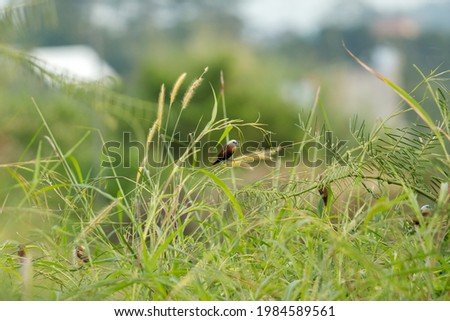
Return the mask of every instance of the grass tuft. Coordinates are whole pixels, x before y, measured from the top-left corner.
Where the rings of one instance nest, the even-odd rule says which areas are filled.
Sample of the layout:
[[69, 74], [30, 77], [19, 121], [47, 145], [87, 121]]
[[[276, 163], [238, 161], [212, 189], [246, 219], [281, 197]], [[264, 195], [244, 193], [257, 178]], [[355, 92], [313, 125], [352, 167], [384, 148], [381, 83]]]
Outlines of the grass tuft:
[[[161, 86], [156, 115], [146, 137], [141, 137], [146, 152], [129, 168], [96, 166], [86, 169], [78, 160], [84, 140], [94, 132], [105, 143], [100, 130], [89, 130], [72, 146], [61, 146], [44, 112], [45, 108], [32, 100], [46, 132], [36, 134], [31, 145], [37, 147], [34, 160], [0, 165], [14, 181], [1, 208], [0, 278], [3, 288], [0, 298], [11, 300], [394, 300], [450, 300], [450, 223], [448, 153], [448, 113], [442, 111], [442, 105], [449, 93], [441, 90], [434, 97], [442, 119], [431, 125], [427, 120], [401, 128], [390, 128], [383, 122], [370, 130], [356, 118], [350, 122], [347, 148], [338, 149], [340, 139], [327, 136], [330, 128], [317, 122], [319, 89], [313, 111], [299, 118], [300, 140], [289, 145], [249, 151], [241, 150], [241, 155], [222, 166], [203, 165], [200, 145], [214, 137], [238, 137], [245, 143], [245, 133], [250, 130], [266, 137], [269, 132], [261, 123], [219, 117], [219, 101], [212, 89], [213, 103], [208, 121], [192, 130], [189, 139], [178, 152], [174, 152], [179, 124], [196, 91], [202, 83], [207, 67], [202, 75], [190, 85], [181, 101], [181, 109], [173, 126], [167, 119], [186, 74], [182, 74], [174, 84], [169, 100], [169, 108], [164, 115], [166, 89]], [[307, 160], [325, 160], [329, 152], [333, 157], [319, 166], [306, 166], [298, 153], [311, 144], [316, 147]], [[419, 209], [425, 204], [431, 205], [431, 215], [424, 217]], [[221, 89], [223, 113], [227, 114], [223, 89]], [[424, 115], [420, 107], [409, 110]]]

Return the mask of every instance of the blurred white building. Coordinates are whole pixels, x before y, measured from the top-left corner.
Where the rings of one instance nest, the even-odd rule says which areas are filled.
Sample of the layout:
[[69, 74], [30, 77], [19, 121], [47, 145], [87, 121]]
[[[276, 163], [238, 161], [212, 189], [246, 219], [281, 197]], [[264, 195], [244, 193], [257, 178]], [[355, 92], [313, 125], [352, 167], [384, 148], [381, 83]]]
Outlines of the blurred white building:
[[[308, 75], [302, 79], [295, 82], [286, 82], [281, 87], [281, 95], [287, 100], [303, 108], [313, 106], [316, 93], [319, 85], [322, 89], [321, 94], [326, 96], [326, 108], [337, 111], [339, 115], [349, 118], [356, 115], [369, 121], [383, 120], [402, 109], [401, 99], [392, 88], [367, 71], [356, 62], [349, 65], [336, 65], [329, 68], [326, 74]], [[403, 58], [401, 52], [392, 46], [377, 46], [371, 53], [370, 61], [367, 62], [372, 68], [398, 85], [402, 87], [402, 78]], [[405, 122], [403, 116], [399, 115], [392, 121], [399, 126]]]
[[36, 63], [47, 71], [55, 75], [64, 77], [66, 81], [77, 83], [90, 82], [94, 82], [109, 83], [118, 77], [116, 71], [105, 61], [104, 61], [94, 49], [85, 45], [72, 45], [70, 46], [44, 47], [38, 47], [31, 50], [30, 55], [38, 59]]

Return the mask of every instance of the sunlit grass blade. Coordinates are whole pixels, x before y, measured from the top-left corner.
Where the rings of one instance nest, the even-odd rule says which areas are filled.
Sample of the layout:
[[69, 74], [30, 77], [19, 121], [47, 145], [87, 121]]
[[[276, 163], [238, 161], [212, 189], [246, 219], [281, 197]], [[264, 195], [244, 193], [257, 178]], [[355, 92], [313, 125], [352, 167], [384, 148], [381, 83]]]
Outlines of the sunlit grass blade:
[[420, 104], [411, 96], [407, 92], [397, 85], [371, 68], [352, 53], [344, 44], [344, 47], [351, 57], [355, 59], [362, 67], [381, 80], [391, 87], [419, 116], [433, 131], [440, 142], [442, 147], [445, 152], [448, 161], [450, 161], [450, 156], [446, 149], [446, 144], [443, 139], [442, 134], [450, 142], [450, 134], [435, 125], [430, 116]]
[[241, 207], [239, 203], [236, 199], [231, 191], [221, 179], [212, 173], [208, 171], [203, 169], [199, 169], [199, 171], [207, 176], [213, 180], [216, 185], [221, 188], [228, 198], [233, 205], [238, 215], [238, 216], [243, 223], [246, 223], [246, 219]]

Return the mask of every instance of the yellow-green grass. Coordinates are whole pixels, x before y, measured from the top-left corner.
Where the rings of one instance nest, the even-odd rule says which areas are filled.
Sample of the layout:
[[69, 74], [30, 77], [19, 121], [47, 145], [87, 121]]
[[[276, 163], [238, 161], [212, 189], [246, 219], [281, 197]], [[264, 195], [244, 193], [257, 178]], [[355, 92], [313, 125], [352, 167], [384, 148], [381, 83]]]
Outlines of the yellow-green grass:
[[[450, 300], [449, 190], [448, 115], [443, 109], [440, 122], [432, 122], [418, 103], [393, 84], [389, 83], [412, 108], [408, 112], [417, 112], [425, 124], [412, 124], [402, 129], [388, 128], [383, 121], [370, 131], [355, 119], [350, 125], [348, 149], [338, 151], [340, 159], [317, 167], [308, 167], [300, 163], [289, 167], [280, 152], [288, 147], [248, 154], [244, 152], [225, 165], [213, 166], [188, 161], [202, 158], [197, 144], [216, 137], [222, 144], [230, 135], [244, 141], [246, 129], [259, 131], [262, 137], [268, 133], [264, 125], [219, 117], [219, 104], [226, 115], [224, 92], [218, 100], [212, 90], [209, 118], [192, 131], [191, 139], [180, 154], [172, 153], [168, 146], [176, 141], [177, 126], [183, 122], [183, 114], [195, 98], [195, 89], [201, 84], [202, 74], [188, 89], [179, 107], [175, 102], [180, 84], [186, 76], [182, 75], [166, 100], [166, 86], [162, 86], [156, 119], [149, 124], [148, 136], [143, 142], [146, 152], [151, 151], [163, 160], [162, 165], [153, 166], [145, 156], [138, 160], [138, 166], [127, 169], [126, 175], [115, 168], [101, 168], [102, 159], [92, 159], [92, 170], [81, 167], [76, 157], [83, 151], [79, 147], [88, 135], [98, 135], [99, 140], [104, 141], [101, 130], [85, 133], [73, 147], [60, 146], [40, 102], [32, 99], [36, 113], [42, 121], [44, 134], [36, 136], [30, 144], [37, 146], [34, 158], [28, 161], [2, 164], [1, 170], [6, 171], [14, 183], [6, 191], [0, 214], [0, 269], [1, 299], [6, 300]], [[288, 150], [301, 152], [308, 142], [315, 142], [326, 150], [329, 146], [325, 142], [326, 125], [319, 131], [314, 122], [318, 108], [314, 107], [311, 112], [298, 117], [303, 136], [294, 138]], [[421, 218], [420, 208], [425, 202], [433, 208], [431, 217]], [[440, 87], [436, 102], [439, 109], [448, 94]], [[262, 162], [271, 158], [275, 167], [269, 167]], [[43, 145], [50, 146], [50, 155], [42, 151]], [[166, 121], [169, 117], [176, 117], [175, 125]], [[327, 203], [322, 197], [324, 189], [328, 191]], [[251, 167], [251, 162], [260, 161], [259, 166]], [[83, 246], [86, 253], [76, 252]], [[413, 217], [421, 224], [413, 224]], [[315, 158], [324, 157], [318, 152]]]

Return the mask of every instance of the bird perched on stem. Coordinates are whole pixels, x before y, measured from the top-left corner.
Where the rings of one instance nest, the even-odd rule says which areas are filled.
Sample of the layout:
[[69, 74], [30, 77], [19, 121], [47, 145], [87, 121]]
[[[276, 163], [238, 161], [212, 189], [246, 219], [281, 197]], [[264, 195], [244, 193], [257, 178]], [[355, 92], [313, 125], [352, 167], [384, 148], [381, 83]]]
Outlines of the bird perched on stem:
[[[431, 216], [431, 210], [432, 210], [430, 205], [425, 205], [420, 208], [420, 211], [423, 217], [425, 218], [429, 216]], [[416, 217], [413, 218], [413, 223], [417, 225], [420, 225], [420, 222], [418, 218]]]
[[217, 160], [212, 164], [215, 165], [221, 162], [225, 161], [231, 157], [234, 153], [239, 144], [237, 141], [237, 140], [232, 139], [227, 143], [219, 153], [217, 157]]
[[75, 255], [78, 260], [80, 260], [80, 262], [87, 263], [89, 262], [89, 257], [86, 252], [86, 248], [84, 246], [80, 245], [79, 245], [75, 247]]
[[431, 206], [429, 205], [425, 205], [420, 208], [421, 214], [425, 217], [432, 215], [431, 214]]

